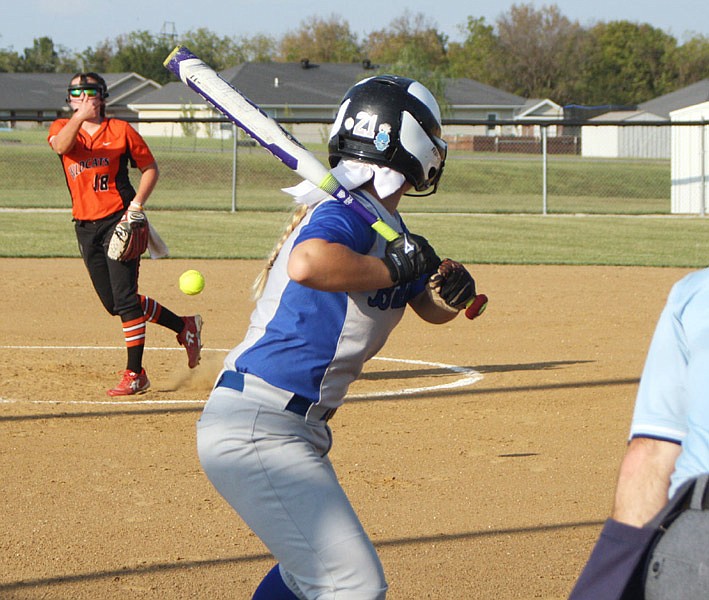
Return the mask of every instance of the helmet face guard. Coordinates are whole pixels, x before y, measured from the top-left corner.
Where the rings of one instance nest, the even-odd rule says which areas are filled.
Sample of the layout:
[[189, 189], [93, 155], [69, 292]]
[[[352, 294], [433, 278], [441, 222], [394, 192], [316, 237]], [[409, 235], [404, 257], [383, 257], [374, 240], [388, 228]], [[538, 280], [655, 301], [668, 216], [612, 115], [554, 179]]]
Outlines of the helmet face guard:
[[441, 137], [440, 108], [427, 88], [415, 80], [389, 75], [383, 75], [366, 79], [352, 87], [344, 97], [331, 131], [328, 147], [330, 165], [334, 166], [343, 158], [359, 160], [388, 167], [401, 173], [417, 192], [428, 192], [420, 195], [429, 195], [435, 193], [442, 173], [448, 147]]

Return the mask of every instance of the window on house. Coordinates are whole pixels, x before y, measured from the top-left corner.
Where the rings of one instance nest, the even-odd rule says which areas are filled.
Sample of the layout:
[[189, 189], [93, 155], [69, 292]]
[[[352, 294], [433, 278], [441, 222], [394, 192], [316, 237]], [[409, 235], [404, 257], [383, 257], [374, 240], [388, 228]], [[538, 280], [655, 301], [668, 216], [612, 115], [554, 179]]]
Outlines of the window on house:
[[487, 126], [487, 131], [488, 135], [493, 135], [495, 132], [497, 127], [496, 123], [498, 116], [496, 113], [488, 113], [487, 116], [488, 125]]

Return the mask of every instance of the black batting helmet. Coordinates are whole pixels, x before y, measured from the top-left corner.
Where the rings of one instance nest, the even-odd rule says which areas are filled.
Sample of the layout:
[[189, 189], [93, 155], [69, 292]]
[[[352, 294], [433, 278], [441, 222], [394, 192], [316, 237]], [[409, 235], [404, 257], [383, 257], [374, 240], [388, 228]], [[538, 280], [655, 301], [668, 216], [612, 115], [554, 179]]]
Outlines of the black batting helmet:
[[330, 164], [333, 168], [342, 158], [360, 160], [392, 168], [401, 173], [417, 192], [429, 190], [427, 195], [435, 193], [442, 173], [447, 152], [447, 145], [441, 137], [441, 119], [439, 106], [430, 91], [417, 80], [391, 75], [380, 75], [363, 80], [351, 88], [344, 97], [331, 131], [328, 147]]

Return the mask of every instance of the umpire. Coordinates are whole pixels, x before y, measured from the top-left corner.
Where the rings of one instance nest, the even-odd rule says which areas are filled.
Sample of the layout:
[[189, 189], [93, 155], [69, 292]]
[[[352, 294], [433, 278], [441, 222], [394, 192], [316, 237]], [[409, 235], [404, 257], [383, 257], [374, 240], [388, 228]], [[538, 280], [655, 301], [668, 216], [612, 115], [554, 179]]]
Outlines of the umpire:
[[[628, 446], [620, 467], [612, 515], [606, 522], [594, 549], [570, 596], [570, 600], [675, 600], [709, 598], [709, 529], [708, 494], [700, 493], [687, 507], [684, 497], [709, 469], [709, 268], [688, 274], [673, 286], [657, 324], [642, 373], [631, 424]], [[672, 548], [674, 556], [648, 561], [665, 539]], [[685, 531], [674, 524], [684, 521], [689, 510], [695, 510], [691, 517], [692, 525]], [[676, 506], [679, 516], [667, 510]]]

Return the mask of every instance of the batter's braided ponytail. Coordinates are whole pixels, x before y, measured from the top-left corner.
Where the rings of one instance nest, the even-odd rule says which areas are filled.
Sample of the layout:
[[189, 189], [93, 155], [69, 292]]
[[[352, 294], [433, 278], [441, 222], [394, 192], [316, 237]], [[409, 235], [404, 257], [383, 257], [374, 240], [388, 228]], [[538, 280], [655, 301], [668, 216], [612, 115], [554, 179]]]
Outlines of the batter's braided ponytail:
[[308, 206], [304, 204], [299, 204], [293, 212], [289, 221], [286, 225], [282, 234], [272, 251], [265, 266], [256, 278], [252, 287], [254, 300], [258, 300], [261, 296], [266, 285], [269, 273], [273, 266], [285, 242], [289, 236], [307, 214]]

